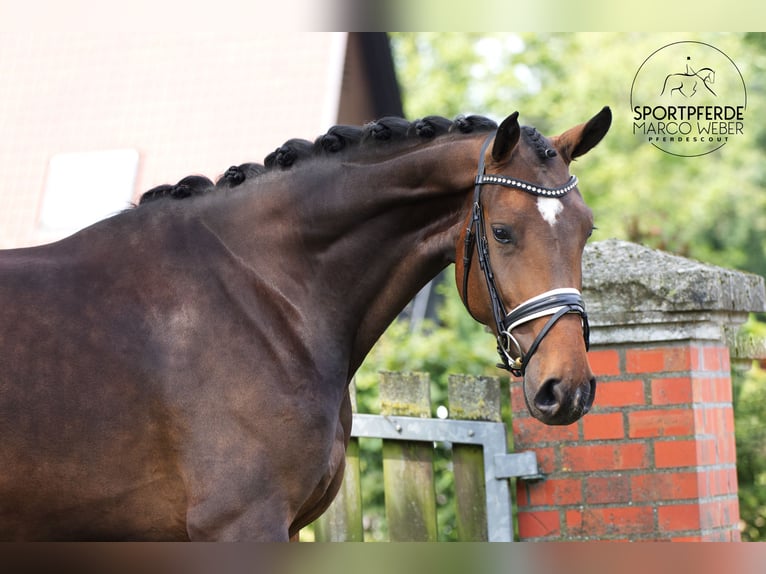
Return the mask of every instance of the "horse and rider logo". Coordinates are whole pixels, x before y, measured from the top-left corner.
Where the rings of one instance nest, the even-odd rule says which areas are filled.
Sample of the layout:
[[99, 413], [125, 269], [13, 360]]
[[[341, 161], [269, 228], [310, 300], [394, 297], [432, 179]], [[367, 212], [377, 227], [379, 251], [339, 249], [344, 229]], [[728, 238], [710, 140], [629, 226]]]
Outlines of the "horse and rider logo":
[[687, 55], [686, 72], [670, 74], [666, 76], [660, 95], [664, 95], [667, 92], [670, 96], [679, 95], [685, 98], [693, 98], [697, 92], [698, 88], [707, 90], [712, 95], [717, 96], [711, 86], [715, 83], [715, 71], [709, 67], [703, 67], [696, 71], [693, 68], [690, 63], [691, 57]]
[[654, 51], [638, 68], [631, 87], [631, 103], [634, 136], [669, 154], [682, 157], [693, 157], [705, 155], [721, 148], [729, 141], [744, 134], [747, 94], [744, 80], [737, 66], [729, 56], [715, 46], [697, 41], [682, 41], [666, 45]]

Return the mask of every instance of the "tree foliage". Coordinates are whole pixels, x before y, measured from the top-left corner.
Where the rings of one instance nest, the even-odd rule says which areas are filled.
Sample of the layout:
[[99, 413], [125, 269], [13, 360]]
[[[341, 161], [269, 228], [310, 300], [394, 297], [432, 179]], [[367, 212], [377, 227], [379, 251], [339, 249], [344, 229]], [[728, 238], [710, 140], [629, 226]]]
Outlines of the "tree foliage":
[[[596, 238], [617, 237], [728, 267], [766, 274], [766, 197], [763, 188], [766, 172], [762, 159], [766, 141], [766, 132], [756, 120], [764, 114], [764, 72], [766, 68], [766, 43], [762, 34], [705, 33], [685, 35], [634, 33], [535, 34], [463, 34], [417, 33], [392, 36], [406, 113], [412, 117], [431, 114], [481, 113], [500, 119], [518, 109], [521, 120], [551, 135], [588, 119], [604, 105], [610, 105], [614, 114], [613, 128], [594, 153], [572, 168], [582, 180], [580, 188], [595, 213], [599, 232]], [[710, 43], [731, 56], [737, 63], [749, 91], [744, 136], [728, 142], [718, 153], [695, 158], [681, 158], [668, 155], [634, 137], [629, 95], [634, 75], [646, 57], [664, 45], [681, 39]]]

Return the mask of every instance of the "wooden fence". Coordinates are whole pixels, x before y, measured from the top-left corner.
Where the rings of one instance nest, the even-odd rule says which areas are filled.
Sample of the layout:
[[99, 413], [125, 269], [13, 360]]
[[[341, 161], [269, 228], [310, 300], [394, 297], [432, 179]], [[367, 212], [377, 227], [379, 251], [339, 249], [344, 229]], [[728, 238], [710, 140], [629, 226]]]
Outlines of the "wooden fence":
[[364, 535], [359, 446], [359, 439], [372, 438], [383, 439], [383, 477], [386, 516], [390, 541], [434, 541], [438, 540], [436, 500], [434, 481], [434, 443], [451, 444], [457, 538], [462, 541], [513, 541], [513, 522], [509, 481], [511, 477], [539, 478], [535, 453], [507, 454], [507, 430], [501, 419], [501, 395], [498, 378], [450, 375], [448, 388], [449, 419], [431, 418], [430, 382], [427, 373], [380, 373], [381, 415], [355, 414], [351, 440], [347, 450], [344, 482], [334, 503], [314, 525], [315, 539], [319, 541], [364, 541]]

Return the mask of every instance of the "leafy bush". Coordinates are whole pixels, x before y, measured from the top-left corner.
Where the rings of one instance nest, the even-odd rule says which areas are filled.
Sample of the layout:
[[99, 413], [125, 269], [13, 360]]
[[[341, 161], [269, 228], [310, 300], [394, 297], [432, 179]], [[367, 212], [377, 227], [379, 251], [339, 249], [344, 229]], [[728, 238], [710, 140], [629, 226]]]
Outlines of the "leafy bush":
[[[752, 541], [766, 541], [766, 370], [758, 362], [754, 362], [751, 369], [745, 373], [740, 370], [733, 371], [735, 424], [737, 456], [737, 468], [742, 536], [743, 540]], [[746, 327], [749, 334], [758, 339], [766, 339], [766, 322], [751, 320]]]

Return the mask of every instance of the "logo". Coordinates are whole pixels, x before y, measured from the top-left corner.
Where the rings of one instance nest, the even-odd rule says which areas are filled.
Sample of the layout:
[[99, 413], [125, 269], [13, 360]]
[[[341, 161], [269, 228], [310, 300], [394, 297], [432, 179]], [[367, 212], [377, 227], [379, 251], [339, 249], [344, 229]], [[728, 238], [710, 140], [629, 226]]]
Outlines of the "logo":
[[684, 157], [700, 156], [716, 151], [733, 139], [744, 135], [747, 98], [745, 83], [737, 66], [724, 52], [709, 44], [693, 41], [683, 41], [666, 45], [653, 52], [641, 65], [636, 72], [631, 89], [632, 128], [634, 136], [669, 154]]

